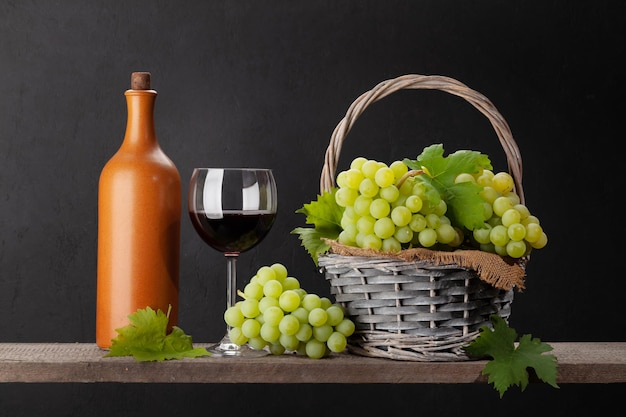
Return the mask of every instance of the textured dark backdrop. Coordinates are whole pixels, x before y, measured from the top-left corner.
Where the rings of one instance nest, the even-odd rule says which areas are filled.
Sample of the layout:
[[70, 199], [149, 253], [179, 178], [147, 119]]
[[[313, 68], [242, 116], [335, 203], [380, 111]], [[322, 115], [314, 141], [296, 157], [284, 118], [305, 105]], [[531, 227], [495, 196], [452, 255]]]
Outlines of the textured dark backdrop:
[[[272, 232], [258, 248], [241, 256], [239, 271], [243, 281], [259, 266], [282, 261], [309, 291], [327, 294], [328, 287], [291, 231], [305, 221], [295, 210], [316, 196], [325, 151], [331, 132], [355, 98], [382, 80], [409, 73], [448, 75], [487, 95], [508, 121], [523, 155], [526, 201], [550, 235], [547, 248], [535, 252], [528, 267], [527, 290], [516, 295], [510, 324], [520, 333], [531, 333], [545, 341], [624, 341], [623, 304], [624, 215], [617, 203], [623, 182], [623, 156], [616, 151], [623, 138], [624, 3], [613, 1], [303, 1], [0, 1], [0, 342], [94, 342], [98, 178], [101, 168], [121, 144], [126, 122], [125, 92], [132, 71], [151, 71], [157, 92], [156, 125], [160, 143], [179, 168], [185, 193], [192, 167], [213, 165], [274, 167], [279, 189], [279, 216]], [[0, 416], [116, 415], [133, 416], [219, 410], [228, 415], [270, 415], [322, 413], [333, 414], [455, 415], [484, 414], [484, 406], [513, 415], [557, 407], [556, 415], [597, 411], [616, 403], [619, 386], [530, 386], [523, 394], [514, 386], [501, 401], [491, 386], [308, 386], [82, 385], [18, 385], [0, 384]], [[344, 166], [357, 155], [388, 161], [419, 154], [424, 146], [443, 142], [447, 151], [471, 148], [490, 154], [498, 170], [505, 170], [503, 153], [487, 120], [462, 99], [439, 92], [421, 90], [398, 93], [371, 107], [358, 122], [342, 151]], [[179, 325], [197, 341], [216, 341], [223, 333], [225, 259], [202, 243], [184, 214], [182, 221]]]

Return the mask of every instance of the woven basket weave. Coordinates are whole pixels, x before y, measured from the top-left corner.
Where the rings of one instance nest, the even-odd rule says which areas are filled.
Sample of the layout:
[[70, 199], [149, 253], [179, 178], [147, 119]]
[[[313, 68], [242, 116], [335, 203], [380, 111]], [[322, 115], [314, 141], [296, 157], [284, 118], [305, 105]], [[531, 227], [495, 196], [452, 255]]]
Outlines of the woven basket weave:
[[[318, 263], [330, 284], [331, 292], [357, 326], [355, 333], [348, 342], [348, 350], [359, 355], [413, 361], [461, 361], [470, 359], [462, 349], [478, 336], [481, 325], [491, 326], [490, 316], [495, 313], [507, 320], [510, 314], [510, 306], [513, 300], [513, 287], [493, 286], [483, 279], [480, 270], [457, 262], [434, 262], [432, 256], [407, 260], [381, 253], [363, 255], [355, 248], [357, 255], [333, 250], [340, 245], [335, 242], [330, 251], [318, 258]], [[320, 189], [322, 193], [335, 186], [335, 175], [343, 141], [360, 115], [373, 103], [397, 91], [405, 89], [431, 89], [443, 91], [464, 98], [489, 119], [506, 154], [509, 170], [515, 181], [515, 191], [524, 203], [521, 156], [507, 123], [494, 106], [486, 97], [454, 79], [447, 77], [409, 74], [382, 82], [356, 99], [335, 129], [326, 152], [320, 182]], [[482, 256], [492, 256], [502, 260], [498, 255], [481, 252]], [[524, 268], [525, 262], [521, 260], [513, 266]]]

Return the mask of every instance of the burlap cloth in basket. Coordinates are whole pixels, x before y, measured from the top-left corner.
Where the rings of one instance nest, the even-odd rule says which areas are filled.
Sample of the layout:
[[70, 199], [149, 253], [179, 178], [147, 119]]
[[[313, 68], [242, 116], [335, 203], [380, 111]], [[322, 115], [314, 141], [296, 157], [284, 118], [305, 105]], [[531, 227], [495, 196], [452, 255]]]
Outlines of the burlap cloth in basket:
[[347, 246], [329, 238], [323, 240], [330, 245], [330, 251], [335, 254], [345, 256], [382, 257], [398, 259], [407, 262], [420, 262], [431, 263], [435, 265], [455, 265], [475, 271], [479, 278], [497, 288], [507, 291], [515, 287], [521, 292], [524, 288], [525, 266], [523, 262], [503, 257], [492, 253], [476, 250], [437, 251], [424, 248], [415, 248], [407, 249], [397, 252], [383, 252], [376, 250]]

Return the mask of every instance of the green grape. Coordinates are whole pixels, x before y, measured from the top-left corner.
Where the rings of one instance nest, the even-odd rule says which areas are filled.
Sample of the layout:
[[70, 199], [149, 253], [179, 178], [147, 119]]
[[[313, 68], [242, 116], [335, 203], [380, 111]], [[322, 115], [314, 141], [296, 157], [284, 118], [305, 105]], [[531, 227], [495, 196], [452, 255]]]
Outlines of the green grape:
[[302, 342], [306, 342], [311, 338], [313, 334], [313, 330], [312, 326], [308, 323], [301, 323], [297, 332], [296, 332], [295, 336], [298, 340]]
[[363, 165], [367, 160], [365, 157], [357, 157], [351, 162], [350, 167], [352, 169], [356, 169], [361, 170], [361, 169]]
[[372, 198], [363, 195], [359, 195], [354, 201], [353, 206], [355, 213], [359, 216], [369, 215], [370, 207], [372, 202]]
[[243, 300], [240, 306], [241, 311], [246, 318], [254, 318], [260, 314], [259, 303], [257, 299], [252, 298]]
[[377, 219], [379, 219], [388, 216], [390, 212], [390, 206], [389, 202], [382, 198], [377, 198], [372, 201], [369, 209], [370, 215]]
[[437, 235], [436, 230], [430, 228], [426, 228], [418, 233], [418, 240], [421, 246], [428, 248], [434, 245], [437, 241]]
[[463, 232], [460, 228], [454, 227], [453, 227], [455, 231], [455, 236], [453, 240], [448, 243], [448, 245], [452, 247], [456, 247], [460, 246], [463, 242], [465, 237]]
[[431, 229], [437, 229], [441, 224], [440, 216], [434, 213], [430, 213], [425, 216], [426, 222], [427, 227]]
[[361, 182], [359, 186], [358, 190], [360, 194], [366, 197], [372, 198], [376, 196], [379, 192], [379, 186], [372, 179], [368, 178], [364, 178]]
[[263, 287], [263, 291], [265, 296], [279, 299], [278, 298], [283, 291], [282, 284], [278, 281], [276, 279], [272, 279], [267, 282], [266, 283]]
[[335, 201], [340, 207], [344, 207], [353, 206], [356, 199], [359, 196], [358, 191], [350, 188], [338, 188], [335, 194]]
[[257, 281], [259, 284], [264, 286], [267, 281], [271, 280], [276, 279], [276, 273], [274, 269], [273, 269], [269, 266], [261, 266], [257, 271], [256, 275], [257, 277]]
[[526, 234], [526, 230], [525, 226], [520, 223], [514, 223], [508, 227], [508, 234], [511, 240], [514, 241], [519, 241], [523, 240]]
[[275, 279], [280, 282], [283, 283], [288, 274], [287, 268], [282, 264], [280, 263], [275, 263], [270, 266], [270, 268], [274, 270], [275, 274]]
[[365, 177], [364, 176], [360, 169], [351, 168], [345, 172], [345, 186], [351, 189], [358, 190], [361, 183]]
[[259, 284], [256, 282], [249, 282], [244, 288], [244, 295], [249, 299], [253, 299], [260, 300], [263, 296], [263, 286]]
[[319, 359], [325, 356], [327, 347], [326, 348], [326, 344], [315, 339], [310, 339], [306, 344], [306, 355], [310, 358], [315, 359]]
[[414, 184], [411, 178], [407, 178], [402, 184], [399, 189], [401, 195], [406, 196], [414, 195], [412, 193], [412, 192]]
[[260, 335], [266, 342], [271, 343], [276, 342], [279, 338], [281, 333], [277, 325], [272, 325], [267, 323], [262, 324], [260, 331]]
[[448, 244], [454, 241], [457, 237], [457, 232], [453, 226], [447, 223], [443, 223], [436, 229], [437, 237], [438, 242], [445, 244]]
[[332, 326], [338, 325], [344, 318], [344, 311], [342, 307], [338, 304], [334, 304], [329, 307], [326, 310], [328, 316], [327, 323]]
[[408, 171], [408, 167], [404, 162], [400, 161], [393, 161], [389, 166], [392, 170], [396, 179], [399, 179], [403, 177]]
[[542, 226], [538, 224], [534, 223], [529, 223], [529, 224], [524, 227], [526, 227], [526, 231], [525, 240], [530, 243], [534, 243], [538, 241], [541, 237], [543, 232]]
[[534, 242], [530, 242], [531, 247], [535, 249], [540, 249], [546, 246], [548, 241], [548, 238], [546, 233], [542, 231], [541, 237]]
[[286, 350], [284, 346], [282, 346], [278, 341], [278, 337], [274, 342], [269, 344], [269, 350], [271, 354], [278, 356], [284, 354], [285, 350]]
[[359, 218], [356, 224], [356, 228], [358, 232], [366, 234], [370, 234], [374, 232], [374, 226], [376, 222], [375, 218], [369, 215], [366, 215]]
[[501, 256], [508, 256], [506, 246], [507, 245], [503, 246], [494, 245], [494, 247], [495, 253]]
[[466, 173], [460, 173], [455, 177], [454, 182], [454, 183], [459, 184], [457, 183], [469, 182], [476, 183], [476, 179], [475, 178], [472, 174]]
[[294, 277], [288, 276], [284, 279], [283, 286], [283, 290], [287, 291], [288, 290], [292, 290], [299, 289], [300, 287], [300, 283], [298, 279]]
[[300, 323], [297, 317], [287, 314], [281, 320], [278, 326], [279, 329], [282, 334], [291, 335], [295, 335], [300, 327]]
[[346, 220], [349, 220], [353, 223], [355, 223], [359, 216], [360, 215], [357, 215], [353, 206], [350, 206], [345, 208], [343, 213], [342, 218], [346, 218]]
[[493, 187], [489, 186], [483, 186], [483, 189], [479, 192], [479, 196], [484, 200], [491, 204], [493, 204], [496, 199], [501, 196]]
[[394, 237], [389, 237], [391, 238], [384, 239], [382, 240], [381, 249], [384, 252], [398, 252], [402, 250], [402, 247], [400, 242]]
[[519, 258], [523, 256], [526, 252], [527, 248], [525, 242], [521, 240], [516, 241], [512, 240], [507, 243], [506, 248], [507, 253], [510, 257], [515, 258]]
[[423, 205], [423, 201], [419, 196], [415, 195], [411, 195], [406, 199], [405, 206], [413, 213], [417, 213], [422, 209]]
[[325, 343], [333, 332], [333, 327], [327, 323], [320, 326], [313, 326], [313, 337], [318, 340]]
[[528, 208], [523, 204], [517, 204], [512, 207], [520, 213], [520, 220], [523, 220], [527, 218], [531, 214]]
[[339, 172], [336, 177], [336, 184], [341, 188], [346, 188], [347, 186], [347, 180], [346, 182], [347, 173], [344, 171], [340, 172]]
[[405, 206], [399, 206], [394, 208], [391, 212], [391, 219], [395, 225], [400, 227], [408, 225], [410, 223], [413, 214], [409, 208]]
[[495, 190], [501, 194], [505, 194], [513, 190], [514, 186], [514, 182], [513, 178], [509, 173], [505, 172], [499, 172], [493, 176], [492, 181], [492, 186]]
[[492, 227], [487, 224], [486, 223], [483, 227], [474, 229], [473, 232], [473, 236], [476, 241], [480, 244], [484, 244], [491, 243], [490, 238], [490, 234]]
[[502, 222], [500, 217], [496, 216], [492, 216], [491, 218], [487, 220], [487, 222], [490, 226], [494, 227], [498, 225], [502, 225]]
[[312, 294], [308, 294], [302, 299], [301, 306], [304, 308], [309, 312], [316, 308], [321, 308], [321, 299], [319, 295], [311, 293]]
[[492, 204], [486, 201], [483, 201], [482, 205], [483, 209], [483, 219], [486, 221], [490, 219], [493, 215], [493, 209]]
[[240, 346], [245, 344], [248, 342], [248, 338], [244, 336], [240, 327], [232, 327], [229, 331], [229, 336], [232, 342]]
[[278, 306], [269, 306], [263, 314], [264, 323], [273, 326], [278, 326], [278, 325], [284, 316], [284, 311]]
[[228, 308], [224, 313], [224, 320], [229, 326], [234, 327], [239, 327], [244, 323], [245, 318], [241, 310], [239, 305], [235, 305]]
[[443, 215], [441, 215], [440, 218], [440, 222], [442, 225], [445, 224], [451, 225], [451, 221], [447, 216]]
[[382, 241], [379, 237], [374, 234], [365, 234], [363, 237], [362, 246], [360, 247], [365, 248], [377, 250], [381, 249], [382, 245]]
[[514, 205], [512, 201], [508, 198], [503, 196], [500, 196], [495, 199], [493, 203], [493, 211], [497, 216], [502, 217], [502, 216], [507, 210], [512, 209]]
[[427, 227], [427, 223], [425, 218], [422, 214], [418, 213], [414, 213], [411, 220], [408, 226], [415, 232], [420, 232], [426, 228]]
[[423, 183], [416, 181], [413, 186], [411, 193], [413, 195], [419, 196], [422, 200], [426, 200], [425, 195], [426, 189]]
[[308, 321], [313, 327], [320, 326], [324, 325], [328, 319], [328, 315], [325, 310], [320, 307], [312, 309], [309, 313]]
[[377, 220], [374, 225], [374, 231], [375, 235], [381, 239], [385, 239], [391, 237], [395, 232], [395, 226], [390, 217], [384, 217]]
[[497, 225], [491, 228], [489, 237], [491, 242], [497, 247], [499, 246], [504, 247], [510, 240], [508, 233], [508, 228], [502, 225]]
[[385, 167], [380, 169], [375, 173], [375, 177], [374, 179], [377, 185], [382, 188], [390, 186], [394, 184], [395, 180], [395, 176], [394, 172], [391, 168]]
[[355, 238], [355, 242], [358, 247], [363, 248], [364, 246], [364, 242], [365, 236], [367, 236], [368, 235], [360, 232], [358, 232]]
[[273, 297], [267, 297], [265, 296], [259, 300], [258, 306], [261, 314], [264, 314], [268, 307], [274, 306], [278, 307], [279, 305], [278, 299]]
[[389, 202], [389, 203], [393, 203], [397, 201], [400, 196], [400, 192], [398, 188], [394, 185], [393, 185], [388, 186], [383, 188], [380, 188], [379, 193], [380, 197]]
[[362, 164], [361, 169], [362, 172], [366, 178], [374, 179], [375, 175], [379, 168], [378, 162], [374, 160], [367, 160]]
[[487, 186], [492, 187], [492, 180], [495, 174], [491, 171], [486, 169], [483, 169], [481, 173], [476, 177], [476, 183], [481, 186], [486, 187]]
[[335, 326], [335, 330], [341, 333], [345, 336], [348, 337], [352, 335], [355, 331], [355, 326], [354, 322], [350, 319], [348, 318], [344, 318], [339, 324]]
[[308, 317], [309, 311], [305, 308], [302, 305], [295, 310], [290, 313], [291, 315], [295, 317], [299, 320], [301, 324], [304, 323], [308, 323]]
[[279, 342], [285, 349], [286, 350], [292, 351], [296, 350], [300, 343], [300, 342], [295, 335], [280, 334], [279, 338]]
[[438, 215], [440, 217], [445, 215], [447, 211], [447, 204], [445, 200], [441, 199], [438, 204], [434, 207], [434, 209], [433, 213]]
[[331, 300], [327, 297], [320, 297], [320, 308], [326, 310], [333, 304]]
[[300, 296], [296, 291], [292, 290], [285, 290], [278, 298], [279, 302], [279, 306], [283, 311], [288, 312], [292, 312], [297, 309], [300, 305]]
[[521, 202], [521, 200], [518, 194], [517, 194], [513, 191], [511, 191], [502, 195], [510, 199], [514, 206], [520, 204]]
[[529, 215], [521, 221], [522, 224], [526, 226], [529, 224], [533, 223], [539, 225], [540, 223], [539, 219], [535, 216], [533, 215]]
[[337, 239], [339, 242], [345, 245], [352, 246], [356, 243], [356, 239], [357, 231], [356, 225], [349, 225], [351, 226], [343, 229], [340, 233]]
[[411, 242], [412, 239], [414, 234], [412, 229], [408, 226], [404, 226], [400, 227], [397, 227], [393, 236], [393, 239], [397, 241], [399, 246], [402, 244]]
[[258, 336], [257, 337], [249, 338], [248, 342], [247, 342], [250, 347], [256, 350], [260, 350], [264, 349], [267, 345], [267, 343], [262, 337]]
[[241, 330], [244, 336], [249, 339], [254, 337], [258, 337], [260, 332], [261, 324], [258, 320], [254, 319], [246, 319], [241, 326]]
[[332, 333], [326, 342], [328, 349], [332, 352], [340, 352], [344, 351], [347, 345], [347, 340], [345, 336], [341, 333], [336, 331]]

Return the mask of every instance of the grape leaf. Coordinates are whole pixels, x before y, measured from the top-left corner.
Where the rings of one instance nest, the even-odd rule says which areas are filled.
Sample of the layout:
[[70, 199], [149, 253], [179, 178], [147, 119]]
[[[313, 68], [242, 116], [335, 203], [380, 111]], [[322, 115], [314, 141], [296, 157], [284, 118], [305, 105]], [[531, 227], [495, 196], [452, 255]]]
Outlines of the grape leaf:
[[169, 306], [167, 315], [160, 309], [156, 311], [148, 306], [144, 309], [139, 309], [134, 313], [128, 316], [130, 324], [124, 327], [116, 329], [118, 336], [112, 340], [112, 345], [108, 353], [103, 357], [132, 356], [138, 361], [159, 361], [212, 355], [204, 348], [193, 348], [191, 336], [185, 334], [181, 328], [174, 325], [171, 332], [167, 335], [167, 328], [171, 306]]
[[333, 187], [330, 191], [318, 195], [316, 200], [304, 205], [295, 212], [306, 215], [306, 224], [314, 225], [314, 228], [297, 227], [290, 232], [299, 235], [302, 244], [313, 259], [317, 266], [318, 255], [324, 253], [329, 249], [329, 245], [322, 240], [322, 238], [337, 239], [342, 230], [341, 223], [341, 219], [343, 215], [343, 208], [338, 205], [335, 200], [335, 196], [336, 188]]
[[527, 334], [521, 337], [516, 348], [515, 343], [517, 336], [516, 331], [508, 326], [504, 319], [495, 314], [490, 316], [493, 326], [493, 330], [486, 326], [481, 326], [479, 336], [468, 345], [464, 349], [468, 355], [479, 357], [487, 356], [492, 358], [485, 366], [482, 372], [483, 375], [489, 375], [488, 382], [493, 383], [494, 387], [499, 393], [501, 398], [510, 386], [517, 385], [524, 391], [528, 383], [528, 368], [533, 368], [538, 378], [554, 387], [559, 388], [556, 382], [557, 372], [557, 361], [555, 356], [542, 354], [553, 349], [549, 344], [543, 342], [539, 339]]
[[431, 203], [436, 204], [443, 198], [448, 206], [447, 214], [454, 223], [460, 224], [470, 230], [482, 227], [484, 223], [483, 212], [483, 200], [479, 194], [483, 187], [471, 182], [455, 183], [455, 178], [461, 173], [476, 173], [483, 169], [493, 169], [488, 156], [476, 151], [466, 150], [460, 150], [445, 157], [442, 143], [425, 147], [422, 153], [416, 160], [404, 159], [404, 163], [411, 169], [422, 169], [426, 173], [415, 178], [423, 183], [426, 189], [426, 194]]

